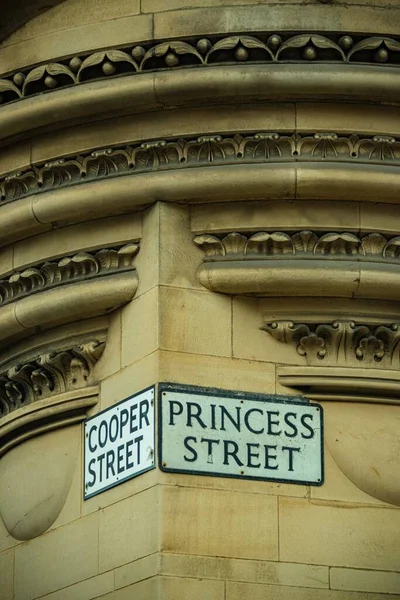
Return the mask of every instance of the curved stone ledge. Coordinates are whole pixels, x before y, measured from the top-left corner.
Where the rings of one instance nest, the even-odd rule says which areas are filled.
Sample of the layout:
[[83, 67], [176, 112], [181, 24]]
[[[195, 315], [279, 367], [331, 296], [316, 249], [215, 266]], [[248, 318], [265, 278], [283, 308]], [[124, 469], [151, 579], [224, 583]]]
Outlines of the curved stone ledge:
[[391, 300], [398, 300], [400, 293], [400, 275], [398, 265], [386, 265], [349, 260], [345, 261], [323, 260], [312, 259], [308, 260], [270, 260], [215, 262], [204, 263], [198, 270], [198, 277], [201, 284], [211, 291], [228, 294], [255, 295], [276, 297], [280, 296], [293, 297], [308, 297], [306, 296]]
[[0, 457], [17, 445], [33, 437], [52, 430], [78, 423], [85, 419], [89, 408], [97, 404], [99, 391], [98, 386], [93, 386], [79, 390], [71, 391], [56, 395], [43, 400], [39, 400], [28, 406], [14, 411], [0, 419]]
[[120, 274], [114, 274], [107, 277], [80, 282], [42, 292], [26, 297], [0, 308], [0, 345], [4, 345], [14, 339], [19, 339], [28, 335], [39, 329], [44, 329], [104, 314], [128, 302], [133, 298], [138, 286], [138, 278], [136, 272]]
[[278, 133], [270, 131], [261, 131], [255, 134], [236, 132], [221, 135], [216, 133], [185, 137], [150, 140], [83, 152], [73, 156], [61, 156], [47, 163], [30, 166], [17, 172], [7, 174], [0, 178], [0, 202], [14, 202], [25, 197], [92, 181], [132, 174], [206, 166], [283, 163], [293, 162], [298, 163], [314, 163], [323, 161], [331, 163], [387, 167], [400, 166], [400, 140], [390, 135], [366, 135], [362, 133], [343, 134], [331, 132], [305, 133]]
[[159, 201], [174, 202], [212, 202], [254, 200], [322, 200], [388, 202], [395, 204], [399, 203], [400, 170], [396, 167], [356, 164], [313, 163], [307, 162], [296, 162], [203, 166], [176, 170], [134, 174], [100, 180], [47, 192], [1, 206], [0, 245], [4, 245], [47, 230], [53, 226], [65, 225], [116, 214], [131, 212]]
[[124, 77], [90, 82], [74, 87], [68, 87], [7, 104], [1, 108], [0, 139], [5, 140], [14, 136], [26, 136], [41, 130], [55, 130], [72, 123], [87, 122], [111, 113], [120, 115], [166, 108], [189, 106], [201, 106], [206, 102], [210, 105], [223, 102], [236, 104], [253, 100], [325, 100], [333, 101], [338, 100], [372, 102], [396, 105], [400, 100], [400, 93], [397, 83], [399, 68], [390, 66], [373, 66], [330, 63], [294, 64], [271, 64], [259, 64], [214, 66], [206, 69], [190, 68], [149, 73], [142, 73], [134, 77]]
[[299, 390], [310, 399], [320, 401], [355, 402], [369, 403], [400, 404], [400, 377], [397, 371], [382, 370], [376, 375], [367, 373], [362, 369], [336, 367], [287, 367], [279, 366], [277, 370], [278, 380], [281, 385]]

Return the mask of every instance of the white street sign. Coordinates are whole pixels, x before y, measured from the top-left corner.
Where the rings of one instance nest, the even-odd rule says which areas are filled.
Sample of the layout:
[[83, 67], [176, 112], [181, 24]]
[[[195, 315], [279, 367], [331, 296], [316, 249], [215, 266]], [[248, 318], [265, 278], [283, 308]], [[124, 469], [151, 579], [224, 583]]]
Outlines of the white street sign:
[[155, 394], [154, 387], [134, 395], [85, 421], [84, 494], [85, 500], [93, 496], [155, 467], [155, 422], [154, 413]]
[[315, 485], [323, 485], [323, 412], [322, 407], [302, 399], [290, 397], [237, 394], [179, 386], [166, 385], [159, 388], [159, 458], [160, 468], [165, 471], [218, 476], [257, 479]]

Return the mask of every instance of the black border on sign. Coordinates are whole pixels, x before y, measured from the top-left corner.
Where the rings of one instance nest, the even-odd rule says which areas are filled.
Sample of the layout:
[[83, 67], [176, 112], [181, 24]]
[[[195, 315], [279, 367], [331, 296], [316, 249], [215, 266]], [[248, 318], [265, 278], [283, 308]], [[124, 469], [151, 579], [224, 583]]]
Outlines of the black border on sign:
[[[297, 485], [308, 485], [318, 487], [324, 485], [324, 415], [323, 408], [320, 404], [312, 402], [305, 398], [268, 394], [270, 395], [237, 391], [224, 390], [217, 388], [211, 388], [165, 382], [158, 385], [158, 455], [159, 467], [161, 471], [171, 473], [180, 473], [192, 475], [221, 477], [247, 480], [266, 481], [274, 483], [285, 483]], [[269, 478], [253, 476], [198, 471], [187, 469], [174, 469], [163, 466], [162, 450], [163, 434], [162, 407], [162, 396], [163, 392], [173, 392], [193, 394], [205, 396], [212, 396], [224, 398], [232, 398], [265, 402], [276, 402], [291, 405], [308, 405], [318, 407], [320, 411], [321, 423], [320, 437], [321, 457], [321, 481], [316, 482], [302, 481], [297, 481], [285, 479]]]
[[156, 402], [156, 385], [152, 385], [136, 393], [131, 395], [88, 418], [83, 423], [83, 437], [84, 435], [83, 444], [83, 500], [85, 501], [104, 492], [140, 475], [156, 468], [156, 449], [154, 448], [154, 460], [153, 465], [113, 483], [99, 490], [88, 495], [85, 495], [85, 483], [86, 447], [86, 425], [92, 420], [125, 402], [153, 389], [154, 403], [154, 447], [156, 442], [157, 412], [155, 404]]

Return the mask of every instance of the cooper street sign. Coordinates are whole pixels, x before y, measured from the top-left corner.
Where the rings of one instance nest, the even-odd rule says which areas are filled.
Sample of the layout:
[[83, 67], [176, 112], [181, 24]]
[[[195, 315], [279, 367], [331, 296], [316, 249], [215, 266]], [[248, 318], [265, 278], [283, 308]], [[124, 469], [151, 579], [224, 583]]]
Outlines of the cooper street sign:
[[96, 494], [104, 491], [155, 467], [155, 421], [154, 417], [155, 391], [153, 387], [132, 396], [121, 402], [85, 421], [84, 492], [85, 500]]
[[263, 396], [213, 390], [164, 384], [159, 390], [159, 464], [163, 471], [286, 482], [313, 485], [323, 485], [323, 407], [298, 398], [277, 396]]

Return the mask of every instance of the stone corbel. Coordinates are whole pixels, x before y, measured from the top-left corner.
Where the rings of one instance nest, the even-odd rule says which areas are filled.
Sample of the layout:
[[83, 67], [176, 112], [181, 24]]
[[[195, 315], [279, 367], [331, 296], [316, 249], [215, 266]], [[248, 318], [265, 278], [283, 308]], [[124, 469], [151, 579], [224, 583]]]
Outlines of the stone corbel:
[[230, 294], [242, 294], [272, 297], [302, 297], [306, 296], [393, 300], [398, 300], [400, 293], [400, 237], [387, 237], [374, 231], [362, 237], [350, 232], [327, 232], [323, 234], [305, 230], [293, 233], [265, 231], [247, 235], [235, 231], [224, 236], [204, 234], [194, 237], [194, 243], [204, 250], [205, 258], [198, 271], [198, 277], [201, 284], [212, 291]]

